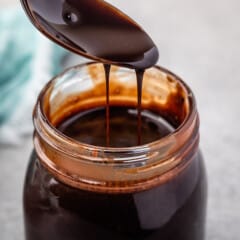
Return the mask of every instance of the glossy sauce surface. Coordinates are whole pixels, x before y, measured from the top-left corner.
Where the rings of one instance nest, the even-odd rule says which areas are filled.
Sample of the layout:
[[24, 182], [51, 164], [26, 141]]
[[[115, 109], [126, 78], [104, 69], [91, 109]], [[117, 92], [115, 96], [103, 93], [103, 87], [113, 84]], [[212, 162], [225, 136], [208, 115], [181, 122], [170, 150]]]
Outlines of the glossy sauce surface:
[[[97, 108], [82, 112], [75, 115], [62, 122], [57, 128], [67, 136], [80, 142], [96, 146], [101, 146], [105, 147], [108, 145], [111, 147], [135, 147], [138, 143], [138, 115], [136, 109], [124, 107], [110, 107], [110, 121], [109, 136], [110, 138], [108, 144], [106, 141], [106, 133], [105, 129], [106, 127], [105, 108]], [[167, 121], [150, 111], [142, 111], [141, 138], [142, 144], [147, 144], [158, 140], [170, 134], [174, 129]]]

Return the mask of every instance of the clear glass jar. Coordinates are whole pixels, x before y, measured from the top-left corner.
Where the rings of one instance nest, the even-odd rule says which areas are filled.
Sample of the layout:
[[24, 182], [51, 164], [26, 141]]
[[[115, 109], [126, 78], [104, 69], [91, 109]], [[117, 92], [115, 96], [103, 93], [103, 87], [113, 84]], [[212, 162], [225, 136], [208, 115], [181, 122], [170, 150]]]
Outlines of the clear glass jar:
[[[148, 109], [166, 118], [175, 126], [176, 130], [167, 136], [155, 142], [141, 146], [126, 148], [109, 148], [93, 146], [81, 143], [62, 134], [56, 127], [60, 121], [84, 109], [105, 106], [105, 76], [102, 64], [96, 63], [90, 63], [69, 69], [49, 82], [39, 96], [34, 112], [34, 149], [27, 172], [24, 190], [24, 208], [26, 239], [31, 240], [76, 240], [94, 240], [98, 239], [125, 240], [135, 239], [140, 240], [204, 240], [207, 188], [203, 159], [199, 151], [199, 120], [194, 97], [190, 89], [181, 79], [165, 69], [157, 67], [147, 70], [144, 78], [143, 91], [143, 108]], [[110, 106], [137, 106], [137, 99], [136, 77], [133, 70], [117, 67], [113, 67], [111, 74]]]

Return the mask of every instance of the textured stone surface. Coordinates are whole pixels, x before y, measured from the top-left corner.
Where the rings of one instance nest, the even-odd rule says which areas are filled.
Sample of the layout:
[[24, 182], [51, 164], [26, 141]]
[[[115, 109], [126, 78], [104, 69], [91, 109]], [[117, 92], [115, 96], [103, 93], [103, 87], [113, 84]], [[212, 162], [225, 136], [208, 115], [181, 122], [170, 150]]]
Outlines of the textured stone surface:
[[[161, 55], [160, 64], [170, 69], [179, 75], [189, 84], [196, 94], [201, 120], [201, 147], [205, 157], [209, 179], [209, 202], [207, 232], [207, 240], [234, 240], [239, 239], [240, 207], [240, 191], [238, 185], [240, 181], [240, 163], [239, 159], [240, 135], [239, 119], [240, 115], [239, 100], [240, 82], [239, 78], [240, 74], [240, 30], [239, 26], [240, 18], [240, 0], [225, 0], [221, 1], [213, 0], [171, 0], [167, 1], [157, 0], [130, 0], [117, 1], [131, 15], [144, 26], [159, 46]], [[31, 141], [28, 137], [19, 148], [0, 147], [0, 204], [1, 208], [0, 219], [0, 240], [23, 240], [21, 193], [24, 173], [31, 148]], [[138, 2], [136, 10], [129, 2]]]

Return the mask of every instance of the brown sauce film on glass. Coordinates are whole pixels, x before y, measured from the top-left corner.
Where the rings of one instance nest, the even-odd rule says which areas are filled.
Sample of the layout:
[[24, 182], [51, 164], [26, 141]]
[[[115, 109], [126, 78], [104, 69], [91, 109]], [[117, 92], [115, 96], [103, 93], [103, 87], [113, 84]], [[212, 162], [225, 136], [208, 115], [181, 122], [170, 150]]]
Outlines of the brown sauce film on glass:
[[[87, 133], [84, 124], [90, 129], [92, 124], [92, 130], [88, 133], [93, 135], [88, 138], [94, 138], [94, 129], [99, 129], [98, 132], [103, 138], [101, 143], [95, 146], [127, 147], [139, 145], [139, 135], [143, 138], [142, 144], [147, 144], [152, 141], [156, 141], [174, 131], [185, 119], [188, 111], [188, 107], [186, 97], [186, 93], [181, 85], [176, 85], [174, 91], [168, 95], [166, 102], [162, 105], [157, 102], [145, 101], [149, 96], [144, 90], [143, 95], [143, 101], [140, 106], [142, 113], [140, 118], [142, 122], [141, 127], [141, 133], [139, 134], [139, 114], [136, 110], [140, 103], [134, 98], [137, 94], [137, 86], [132, 86], [126, 89], [123, 85], [118, 85], [119, 81], [114, 79], [118, 77], [115, 73], [117, 67], [112, 68], [112, 72], [110, 80], [112, 84], [110, 89], [104, 82], [105, 75], [98, 76], [95, 71], [104, 71], [100, 64], [96, 65], [90, 64], [88, 68], [90, 74], [92, 78], [99, 82], [94, 88], [80, 94], [70, 95], [60, 104], [53, 114], [48, 114], [47, 118], [49, 119], [51, 123], [66, 135], [73, 138], [77, 136], [78, 140], [81, 142], [79, 135], [81, 131]], [[131, 137], [131, 143], [124, 145], [120, 143], [116, 145], [117, 133], [120, 131], [119, 137], [125, 130], [126, 134], [126, 141]], [[152, 138], [144, 139], [144, 134], [149, 134], [153, 134]], [[145, 76], [146, 84], [148, 84], [148, 79], [152, 75], [146, 74]], [[94, 145], [94, 141], [89, 142], [82, 139], [84, 143]], [[104, 108], [108, 109], [106, 120], [105, 117]], [[108, 92], [108, 101], [105, 100], [105, 92]], [[162, 122], [155, 121], [158, 118], [163, 118]], [[125, 91], [129, 91], [124, 96], [120, 95]], [[115, 144], [111, 144], [110, 139], [114, 139]], [[46, 113], [50, 112], [47, 106], [45, 110]], [[72, 131], [70, 128], [71, 123], [74, 125]], [[109, 108], [105, 106], [109, 103]], [[167, 81], [171, 82], [170, 77]], [[77, 128], [77, 121], [79, 126]], [[118, 99], [118, 93], [120, 96]], [[111, 114], [111, 118], [108, 116]], [[165, 124], [165, 130], [163, 127]], [[76, 131], [74, 134], [74, 128]]]

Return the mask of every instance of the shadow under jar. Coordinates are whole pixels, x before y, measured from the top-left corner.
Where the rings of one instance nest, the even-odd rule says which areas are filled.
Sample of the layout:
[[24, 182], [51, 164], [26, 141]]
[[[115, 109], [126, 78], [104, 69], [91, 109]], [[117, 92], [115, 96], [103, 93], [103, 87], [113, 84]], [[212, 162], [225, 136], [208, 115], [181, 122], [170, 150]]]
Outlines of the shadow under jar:
[[[199, 151], [199, 121], [194, 97], [190, 89], [178, 77], [166, 70], [156, 66], [146, 71], [144, 79], [142, 100], [143, 116], [153, 115], [154, 121], [164, 122], [172, 127], [172, 131], [155, 141], [138, 146], [130, 147], [101, 147], [79, 142], [60, 131], [60, 125], [80, 112], [93, 109], [105, 107], [105, 76], [102, 64], [92, 63], [71, 68], [55, 78], [44, 88], [39, 97], [34, 112], [34, 123], [35, 127], [34, 140], [34, 149], [27, 172], [24, 190], [24, 211], [26, 240], [35, 240], [131, 240], [204, 240], [207, 188], [203, 159]], [[136, 109], [137, 103], [137, 96], [136, 77], [134, 71], [113, 66], [111, 73], [110, 88], [110, 102], [111, 108], [126, 107], [130, 109]], [[94, 129], [89, 130], [89, 136], [94, 136]]]

